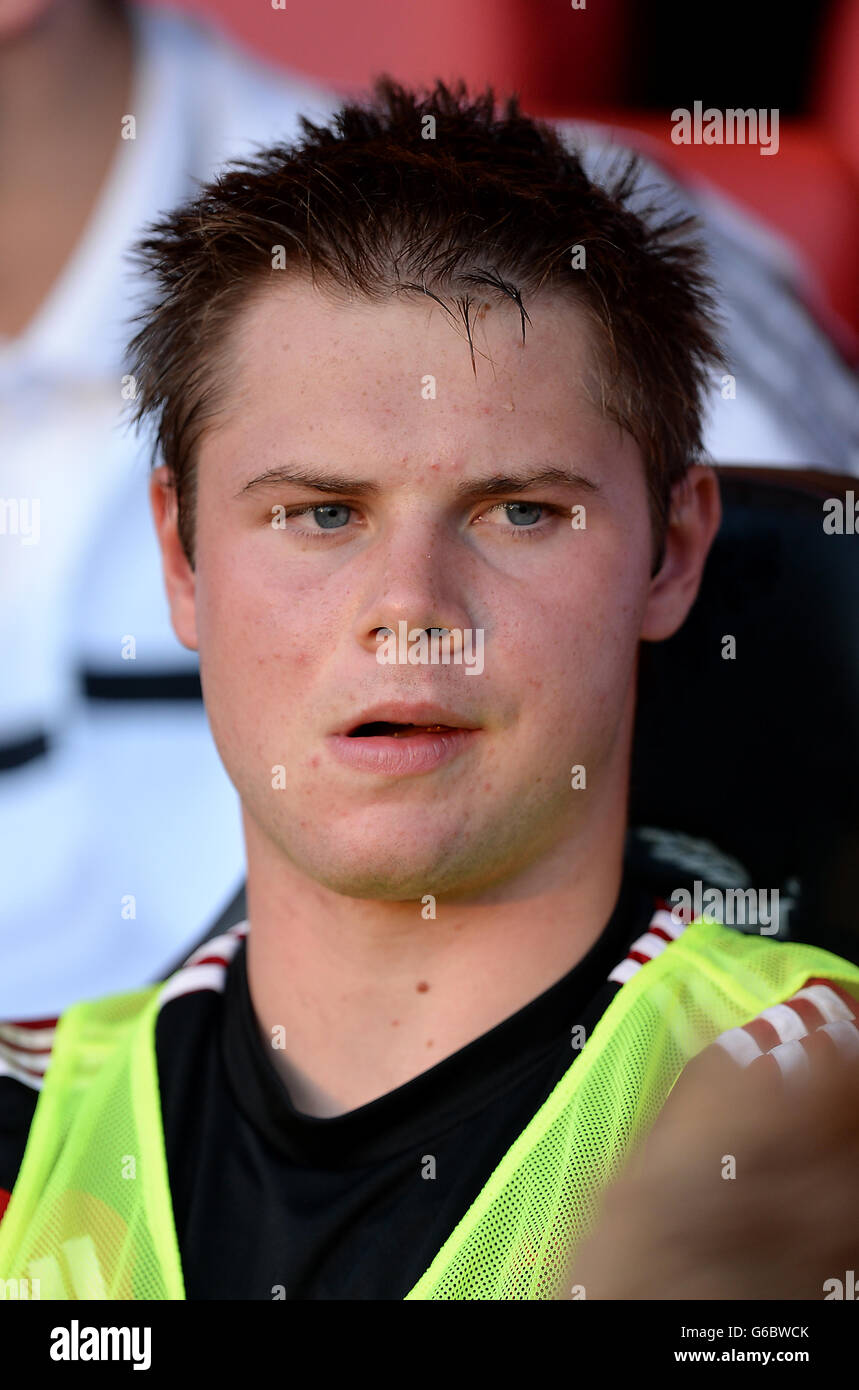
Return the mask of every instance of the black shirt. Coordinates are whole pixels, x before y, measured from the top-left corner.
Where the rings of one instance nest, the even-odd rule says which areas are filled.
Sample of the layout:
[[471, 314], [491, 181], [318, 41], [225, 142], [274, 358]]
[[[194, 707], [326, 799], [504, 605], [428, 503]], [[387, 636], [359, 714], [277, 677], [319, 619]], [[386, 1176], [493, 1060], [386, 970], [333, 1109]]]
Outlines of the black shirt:
[[[223, 989], [197, 988], [162, 1002], [156, 1025], [156, 1049], [167, 1159], [187, 1299], [402, 1299], [412, 1289], [510, 1147], [574, 1061], [583, 1035], [587, 1038], [621, 985], [607, 977], [646, 930], [660, 899], [652, 880], [627, 865], [614, 912], [599, 938], [576, 967], [531, 1002], [463, 1048], [391, 1092], [346, 1114], [325, 1119], [297, 1112], [257, 1023], [247, 985], [245, 940], [241, 939], [223, 976]], [[21, 1161], [38, 1091], [0, 1065], [0, 1188], [11, 1190]], [[685, 875], [668, 872], [667, 883], [682, 883]]]
[[200, 992], [166, 1003], [158, 1019], [156, 1037], [169, 1174], [188, 1299], [402, 1299], [416, 1283], [517, 1137], [575, 1059], [573, 1027], [582, 1024], [587, 1037], [619, 986], [606, 979], [634, 939], [644, 933], [655, 908], [652, 894], [627, 879], [608, 926], [581, 962], [539, 997], [465, 1047], [389, 1093], [340, 1117], [320, 1118], [297, 1112], [257, 1024], [248, 990], [244, 941], [227, 970], [225, 993]]

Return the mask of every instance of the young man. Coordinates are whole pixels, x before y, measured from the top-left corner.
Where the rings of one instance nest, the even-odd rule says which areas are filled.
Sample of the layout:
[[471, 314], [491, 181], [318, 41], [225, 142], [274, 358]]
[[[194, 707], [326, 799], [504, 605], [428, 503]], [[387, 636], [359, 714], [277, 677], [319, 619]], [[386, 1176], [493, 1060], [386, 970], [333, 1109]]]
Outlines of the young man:
[[248, 922], [200, 950], [165, 986], [70, 1009], [60, 1024], [38, 1107], [25, 1092], [28, 1038], [18, 1034], [19, 1090], [2, 1174], [15, 1191], [0, 1229], [0, 1277], [41, 1278], [41, 1297], [176, 1298], [563, 1297], [561, 1273], [592, 1221], [594, 1201], [660, 1110], [685, 1064], [718, 1038], [745, 1060], [736, 1032], [776, 1005], [812, 1033], [851, 1019], [859, 970], [825, 952], [699, 922], [684, 928], [623, 860], [638, 643], [668, 638], [688, 615], [721, 514], [714, 473], [700, 460], [700, 389], [718, 356], [701, 258], [680, 225], [648, 226], [625, 207], [631, 175], [597, 188], [549, 129], [440, 87], [424, 100], [383, 82], [373, 108], [344, 107], [333, 130], [309, 126], [299, 147], [273, 149], [227, 174], [154, 228], [140, 248], [157, 286], [133, 346], [139, 417], [156, 420], [163, 457], [151, 491], [174, 630], [199, 659], [215, 744], [241, 799], [247, 850]]

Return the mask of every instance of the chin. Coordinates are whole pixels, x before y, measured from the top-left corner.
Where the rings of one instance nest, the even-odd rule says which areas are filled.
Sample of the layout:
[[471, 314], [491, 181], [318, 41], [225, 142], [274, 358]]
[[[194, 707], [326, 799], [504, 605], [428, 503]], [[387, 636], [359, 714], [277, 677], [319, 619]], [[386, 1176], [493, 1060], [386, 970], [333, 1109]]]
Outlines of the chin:
[[418, 906], [427, 893], [437, 897], [465, 891], [483, 881], [485, 867], [475, 862], [475, 851], [464, 844], [462, 834], [455, 835], [452, 847], [449, 840], [438, 838], [431, 843], [426, 832], [416, 843], [406, 844], [395, 833], [368, 840], [366, 833], [360, 844], [339, 842], [336, 836], [321, 836], [311, 845], [285, 847], [292, 862], [306, 875], [330, 890], [344, 896], [382, 901], [415, 902]]
[[301, 866], [307, 874], [333, 891], [345, 896], [384, 901], [419, 901], [426, 894], [438, 895], [455, 888], [459, 875], [450, 863], [439, 864], [432, 855], [423, 852], [410, 858], [389, 851], [376, 854], [363, 853], [359, 860], [342, 859], [332, 868], [331, 860], [318, 864]]
[[331, 891], [348, 898], [381, 902], [412, 902], [419, 908], [424, 897], [429, 894], [438, 899], [441, 891], [438, 885], [429, 886], [425, 875], [392, 874], [380, 866], [376, 869], [368, 868], [365, 872], [353, 875], [311, 875], [320, 883]]

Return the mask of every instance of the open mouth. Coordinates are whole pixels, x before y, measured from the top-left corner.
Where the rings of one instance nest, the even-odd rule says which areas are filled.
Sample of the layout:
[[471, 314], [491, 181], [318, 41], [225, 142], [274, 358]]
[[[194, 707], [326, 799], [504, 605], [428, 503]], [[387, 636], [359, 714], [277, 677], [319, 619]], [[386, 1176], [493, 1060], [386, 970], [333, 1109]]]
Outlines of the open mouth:
[[417, 735], [430, 733], [453, 732], [457, 731], [456, 727], [440, 724], [421, 725], [396, 723], [384, 721], [377, 721], [359, 725], [356, 729], [351, 731], [348, 736], [352, 738], [364, 738], [382, 736], [399, 738], [412, 737]]
[[[429, 722], [423, 723], [392, 719], [365, 719], [350, 729], [346, 726], [329, 738], [327, 745], [331, 755], [354, 772], [389, 778], [410, 778], [430, 773], [457, 760], [475, 745], [481, 726], [471, 724], [455, 710], [445, 708], [431, 709], [419, 705], [410, 709], [392, 708], [391, 713], [412, 714]], [[451, 724], [439, 721], [444, 716], [464, 722]], [[382, 714], [387, 711], [378, 708], [364, 712]]]

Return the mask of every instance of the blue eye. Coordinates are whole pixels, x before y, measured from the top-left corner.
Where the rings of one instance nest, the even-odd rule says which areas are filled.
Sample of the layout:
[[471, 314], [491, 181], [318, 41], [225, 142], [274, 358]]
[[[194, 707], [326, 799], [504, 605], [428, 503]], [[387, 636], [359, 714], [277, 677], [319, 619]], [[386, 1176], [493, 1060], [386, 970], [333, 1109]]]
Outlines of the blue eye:
[[507, 518], [516, 526], [532, 524], [539, 519], [538, 513], [542, 510], [540, 504], [531, 504], [519, 502], [504, 503]]
[[333, 504], [316, 507], [312, 509], [314, 518], [322, 529], [337, 529], [348, 521], [348, 516], [351, 510], [348, 506]]
[[[506, 501], [493, 503], [475, 520], [479, 521], [491, 517], [495, 518], [494, 530], [497, 536], [515, 540], [547, 539], [555, 534], [557, 518], [567, 510], [547, 502]], [[314, 504], [307, 504], [286, 508], [271, 508], [272, 515], [278, 512], [281, 517], [267, 522], [276, 529], [283, 529], [286, 520], [313, 519], [313, 526], [285, 528], [304, 542], [321, 541], [325, 531], [361, 529], [361, 523], [352, 516], [358, 509], [350, 503]], [[502, 515], [506, 524], [499, 525]]]
[[[556, 523], [564, 510], [555, 504], [542, 502], [508, 501], [493, 504], [477, 520], [494, 517], [498, 519], [493, 529], [503, 538], [519, 541], [547, 539], [556, 533]], [[499, 524], [503, 516], [503, 523]]]

